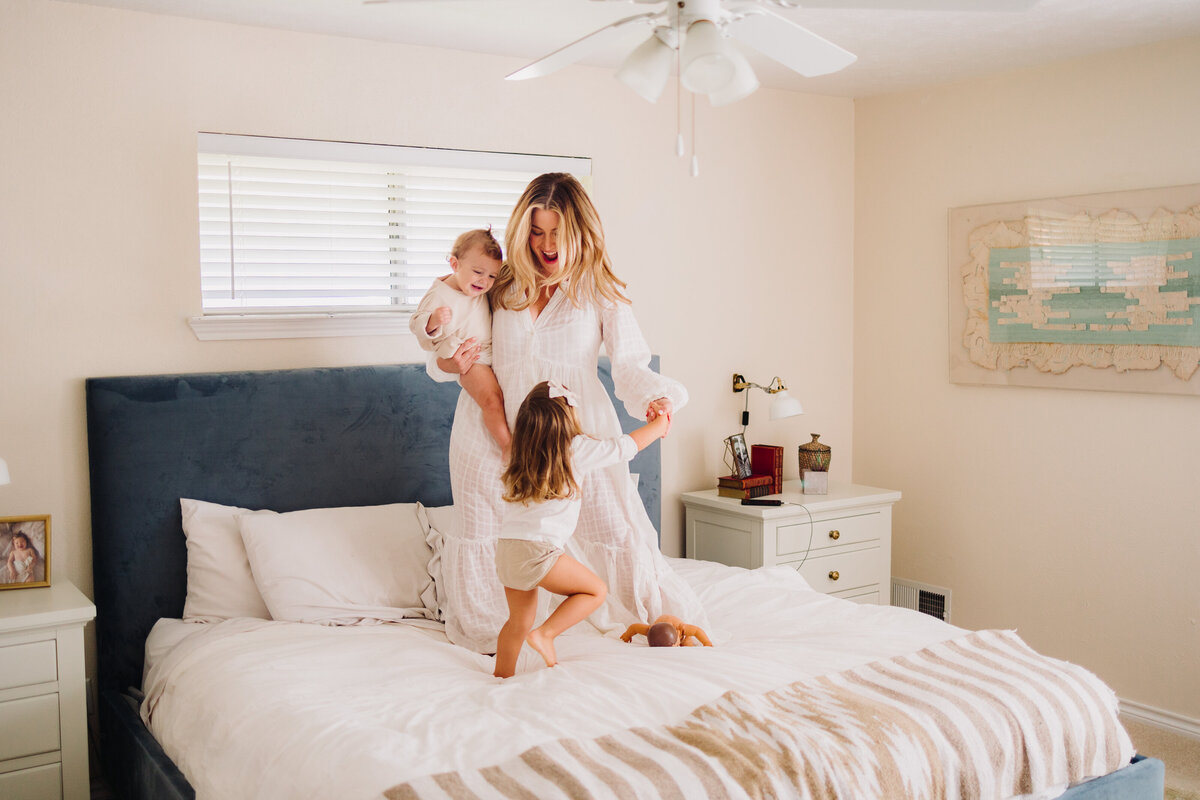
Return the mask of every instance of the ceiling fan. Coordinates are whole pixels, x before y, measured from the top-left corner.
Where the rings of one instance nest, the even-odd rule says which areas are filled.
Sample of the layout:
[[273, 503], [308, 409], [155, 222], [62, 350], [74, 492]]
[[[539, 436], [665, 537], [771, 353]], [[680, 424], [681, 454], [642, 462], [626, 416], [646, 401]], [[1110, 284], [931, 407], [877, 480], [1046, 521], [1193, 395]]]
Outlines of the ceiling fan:
[[[714, 107], [734, 102], [754, 92], [760, 84], [742, 52], [728, 40], [733, 39], [808, 78], [840, 71], [856, 61], [857, 56], [772, 10], [778, 8], [870, 9], [964, 11], [1014, 11], [1029, 8], [1038, 0], [814, 0], [802, 2], [795, 0], [620, 0], [638, 5], [663, 7], [620, 19], [542, 57], [505, 77], [511, 81], [542, 77], [574, 63], [626, 45], [636, 29], [647, 29], [647, 38], [627, 56], [615, 76], [651, 103], [658, 101], [672, 69], [676, 65], [682, 89], [707, 96]], [[364, 0], [368, 3], [411, 2], [415, 0]]]
[[806, 77], [836, 72], [857, 60], [855, 55], [770, 10], [770, 6], [794, 7], [798, 4], [782, 0], [633, 0], [640, 5], [665, 5], [661, 10], [626, 17], [565, 46], [506, 76], [510, 81], [540, 77], [617, 45], [626, 38], [628, 28], [649, 27], [649, 35], [625, 60], [615, 76], [651, 103], [658, 101], [678, 54], [681, 86], [695, 94], [706, 94], [713, 105], [723, 105], [743, 98], [759, 87], [757, 78], [740, 50], [727, 41], [734, 38]]
[[[801, 8], [948, 11], [962, 12], [1026, 10], [1039, 0], [788, 0], [620, 0], [660, 8], [620, 19], [556, 50], [505, 76], [509, 81], [541, 77], [588, 58], [626, 46], [637, 29], [648, 30], [648, 36], [624, 60], [616, 74], [617, 79], [654, 104], [663, 92], [673, 67], [677, 69], [679, 87], [697, 95], [706, 95], [713, 106], [725, 105], [747, 97], [759, 87], [759, 81], [741, 50], [729, 42], [732, 38], [807, 78], [824, 75], [846, 68], [857, 60], [857, 56], [772, 10]], [[676, 155], [684, 155], [681, 101], [677, 99], [677, 130]], [[693, 131], [692, 176], [700, 174], [694, 145], [695, 102], [691, 104]], [[366, 4], [397, 2], [424, 2], [428, 0], [364, 0]]]

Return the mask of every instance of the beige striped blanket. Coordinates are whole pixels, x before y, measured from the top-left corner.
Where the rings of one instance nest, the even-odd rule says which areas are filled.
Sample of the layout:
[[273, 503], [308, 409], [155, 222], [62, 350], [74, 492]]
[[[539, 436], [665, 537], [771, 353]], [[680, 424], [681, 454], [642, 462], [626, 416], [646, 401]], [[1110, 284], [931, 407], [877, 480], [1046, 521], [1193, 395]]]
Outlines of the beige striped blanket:
[[532, 748], [509, 761], [485, 767], [422, 777], [384, 792], [392, 800], [448, 798], [506, 798], [536, 800], [551, 798], [668, 798], [682, 800], [696, 798], [1003, 798], [1042, 791], [1111, 772], [1129, 762], [1134, 750], [1117, 717], [1117, 697], [1101, 680], [1083, 668], [1037, 654], [1012, 631], [983, 631], [946, 641], [911, 654], [796, 683], [756, 696], [731, 691], [674, 724], [629, 729], [590, 740], [563, 739]]

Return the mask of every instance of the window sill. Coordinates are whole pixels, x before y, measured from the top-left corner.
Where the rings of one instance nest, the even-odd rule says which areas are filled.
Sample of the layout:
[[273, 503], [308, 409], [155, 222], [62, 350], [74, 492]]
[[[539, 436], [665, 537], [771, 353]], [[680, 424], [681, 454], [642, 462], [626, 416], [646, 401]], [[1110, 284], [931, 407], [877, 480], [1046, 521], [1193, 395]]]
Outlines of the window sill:
[[187, 321], [197, 338], [202, 341], [261, 339], [304, 338], [408, 334], [409, 314], [391, 312], [382, 314], [358, 313], [336, 314], [296, 314], [292, 315], [274, 314], [259, 315], [217, 314], [192, 317]]

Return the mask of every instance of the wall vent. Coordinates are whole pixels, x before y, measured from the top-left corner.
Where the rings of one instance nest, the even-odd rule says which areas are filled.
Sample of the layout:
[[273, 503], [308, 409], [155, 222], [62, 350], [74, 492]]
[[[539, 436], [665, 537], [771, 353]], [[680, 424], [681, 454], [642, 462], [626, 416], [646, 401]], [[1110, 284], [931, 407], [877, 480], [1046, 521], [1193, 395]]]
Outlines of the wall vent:
[[893, 578], [891, 605], [910, 609], [931, 615], [946, 622], [950, 622], [951, 602], [951, 593], [949, 589], [900, 578]]

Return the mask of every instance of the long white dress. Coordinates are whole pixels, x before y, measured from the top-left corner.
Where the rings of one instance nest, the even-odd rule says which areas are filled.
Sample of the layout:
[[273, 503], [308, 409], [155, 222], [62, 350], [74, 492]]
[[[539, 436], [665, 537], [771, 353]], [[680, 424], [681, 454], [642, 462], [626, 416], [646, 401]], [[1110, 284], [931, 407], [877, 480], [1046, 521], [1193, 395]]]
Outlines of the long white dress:
[[[511, 427], [524, 396], [541, 380], [557, 380], [575, 392], [580, 401], [577, 410], [585, 433], [603, 437], [621, 436], [619, 417], [596, 373], [601, 344], [610, 358], [616, 394], [632, 417], [642, 419], [651, 400], [669, 397], [678, 411], [688, 401], [682, 384], [653, 372], [648, 366], [651, 354], [628, 303], [581, 303], [577, 308], [560, 289], [535, 319], [529, 311], [496, 310], [492, 319], [492, 365], [504, 394], [507, 417]], [[494, 549], [503, 510], [500, 451], [484, 426], [479, 406], [464, 391], [459, 398], [450, 440], [449, 463], [455, 510], [453, 529], [443, 532], [439, 580], [447, 633], [452, 642], [482, 653], [495, 652], [496, 637], [507, 616], [507, 604], [494, 566]], [[566, 550], [604, 580], [609, 589], [607, 602], [588, 619], [604, 633], [621, 632], [633, 622], [649, 623], [665, 612], [702, 627], [708, 623], [695, 592], [669, 567], [658, 548], [657, 535], [631, 480], [627, 462], [589, 473], [582, 483], [583, 504], [577, 529]], [[449, 378], [431, 363], [429, 373], [439, 379]]]

